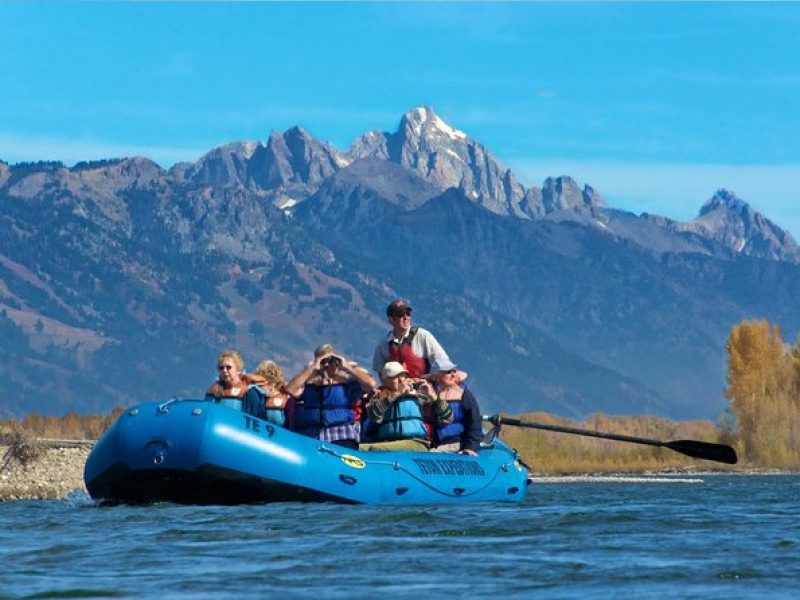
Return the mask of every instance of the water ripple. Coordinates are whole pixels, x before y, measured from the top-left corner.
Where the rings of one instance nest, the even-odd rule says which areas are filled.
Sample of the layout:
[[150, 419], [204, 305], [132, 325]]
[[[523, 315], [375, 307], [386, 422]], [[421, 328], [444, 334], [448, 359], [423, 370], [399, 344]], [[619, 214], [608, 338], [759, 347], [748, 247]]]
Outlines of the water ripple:
[[521, 505], [488, 503], [458, 506], [343, 506], [332, 504], [279, 504], [224, 507], [190, 507], [165, 504], [141, 507], [101, 507], [79, 494], [62, 501], [22, 501], [0, 504], [0, 599], [125, 597], [216, 598], [220, 597], [371, 598], [382, 595], [404, 598], [436, 595], [570, 598], [617, 598], [620, 594], [665, 598], [742, 598], [786, 595], [800, 577], [800, 526], [796, 519], [800, 477], [703, 475], [701, 482], [671, 485], [594, 480], [552, 482], [532, 487], [530, 497]]

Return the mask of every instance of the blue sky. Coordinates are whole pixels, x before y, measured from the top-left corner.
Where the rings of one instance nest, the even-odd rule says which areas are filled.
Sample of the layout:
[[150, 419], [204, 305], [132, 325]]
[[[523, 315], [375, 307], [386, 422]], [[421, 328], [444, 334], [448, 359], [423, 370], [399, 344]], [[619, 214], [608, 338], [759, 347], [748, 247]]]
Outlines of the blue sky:
[[403, 113], [417, 105], [432, 105], [443, 119], [484, 144], [527, 185], [540, 185], [546, 176], [566, 174], [595, 187], [611, 206], [689, 220], [718, 187], [730, 189], [800, 239], [800, 4], [790, 3], [399, 3], [96, 3], [0, 2], [0, 157], [8, 162], [49, 159], [67, 161], [144, 154], [163, 166], [197, 158], [212, 147], [235, 140], [265, 140], [271, 131], [297, 125], [345, 150], [361, 133], [374, 129], [394, 131]]

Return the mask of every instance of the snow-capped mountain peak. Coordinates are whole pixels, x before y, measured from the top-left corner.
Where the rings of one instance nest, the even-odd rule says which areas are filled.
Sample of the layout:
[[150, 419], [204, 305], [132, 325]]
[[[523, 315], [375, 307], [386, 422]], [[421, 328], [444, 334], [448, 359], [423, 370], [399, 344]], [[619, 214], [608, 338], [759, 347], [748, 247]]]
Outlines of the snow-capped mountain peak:
[[721, 189], [703, 205], [697, 218], [684, 224], [678, 225], [681, 229], [700, 233], [706, 237], [716, 240], [736, 253], [768, 257], [777, 260], [796, 260], [800, 250], [791, 234], [780, 227], [755, 210], [747, 203], [728, 190]]
[[453, 141], [465, 141], [467, 138], [467, 134], [452, 127], [437, 115], [431, 107], [416, 107], [405, 114], [403, 120], [416, 137], [429, 139], [434, 138], [446, 138]]

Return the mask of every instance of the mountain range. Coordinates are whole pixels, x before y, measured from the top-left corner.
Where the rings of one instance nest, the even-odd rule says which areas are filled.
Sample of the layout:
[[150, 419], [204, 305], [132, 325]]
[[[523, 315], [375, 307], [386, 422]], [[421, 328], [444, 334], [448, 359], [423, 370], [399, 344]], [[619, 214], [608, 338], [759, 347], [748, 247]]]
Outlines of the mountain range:
[[610, 208], [597, 191], [566, 176], [547, 178], [540, 187], [526, 188], [485, 146], [446, 123], [428, 106], [406, 112], [395, 132], [368, 131], [343, 152], [296, 126], [262, 141], [239, 141], [213, 149], [196, 161], [164, 169], [145, 157], [82, 162], [69, 167], [57, 162], [0, 164], [0, 372], [7, 384], [0, 393], [0, 417], [27, 413], [99, 412], [144, 399], [201, 395], [214, 376], [214, 359], [220, 348], [240, 347], [252, 368], [262, 358], [275, 358], [290, 377], [322, 342], [332, 342], [346, 355], [368, 366], [376, 342], [388, 328], [383, 309], [390, 300], [403, 296], [413, 305], [415, 322], [433, 331], [457, 363], [470, 373], [468, 382], [486, 411], [548, 411], [576, 418], [597, 411], [615, 414], [649, 413], [676, 418], [715, 418], [724, 407], [725, 341], [732, 325], [745, 318], [769, 318], [791, 336], [800, 330], [800, 250], [792, 236], [728, 190], [718, 190], [688, 223]]

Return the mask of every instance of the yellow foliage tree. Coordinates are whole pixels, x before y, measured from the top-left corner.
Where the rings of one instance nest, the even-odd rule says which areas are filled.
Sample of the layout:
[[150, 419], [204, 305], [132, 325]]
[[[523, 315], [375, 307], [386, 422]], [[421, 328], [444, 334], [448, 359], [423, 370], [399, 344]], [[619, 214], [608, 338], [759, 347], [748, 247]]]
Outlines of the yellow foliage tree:
[[766, 320], [747, 320], [733, 327], [726, 345], [728, 356], [727, 385], [726, 396], [731, 403], [730, 410], [736, 420], [736, 431], [740, 448], [749, 460], [759, 465], [787, 468], [794, 468], [800, 460], [800, 449], [796, 440], [796, 431], [798, 427], [798, 403], [795, 398], [798, 382], [797, 350], [791, 353], [783, 341], [779, 327], [770, 325]]

